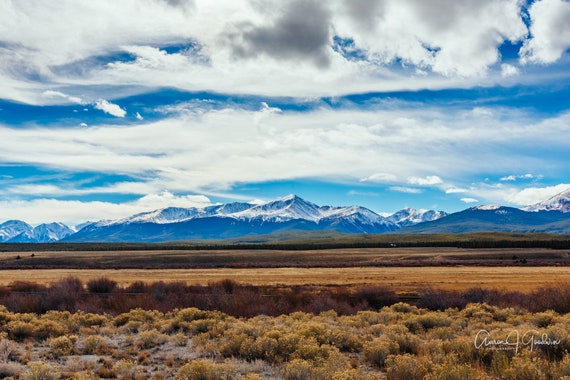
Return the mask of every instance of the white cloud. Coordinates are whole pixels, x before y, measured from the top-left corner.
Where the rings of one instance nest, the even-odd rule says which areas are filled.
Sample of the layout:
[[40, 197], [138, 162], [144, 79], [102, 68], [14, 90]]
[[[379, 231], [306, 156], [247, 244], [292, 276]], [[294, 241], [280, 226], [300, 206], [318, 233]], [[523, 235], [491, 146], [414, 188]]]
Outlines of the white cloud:
[[84, 104], [83, 100], [79, 97], [73, 96], [68, 95], [59, 91], [47, 90], [42, 93], [43, 96], [50, 99], [61, 99], [68, 102], [79, 104]]
[[531, 179], [535, 178], [535, 176], [529, 173], [522, 175], [511, 175], [503, 177], [500, 178], [500, 181], [515, 181], [518, 179]]
[[472, 115], [478, 117], [489, 117], [493, 116], [493, 112], [490, 108], [484, 107], [476, 107], [471, 110]]
[[391, 189], [390, 190], [398, 192], [413, 194], [419, 194], [423, 192], [420, 189], [402, 186], [393, 186], [389, 188]]
[[126, 116], [126, 110], [122, 109], [119, 105], [111, 103], [108, 101], [103, 99], [99, 99], [94, 103], [94, 107], [104, 112], [113, 116], [121, 118]]
[[133, 203], [133, 206], [146, 210], [158, 209], [168, 207], [179, 207], [183, 208], [192, 207], [204, 207], [212, 204], [209, 198], [203, 195], [189, 195], [177, 196], [168, 191], [163, 191], [157, 194], [152, 194], [146, 195]]
[[451, 194], [462, 193], [468, 192], [468, 190], [463, 188], [452, 187], [445, 190], [446, 195], [447, 194]]
[[93, 221], [123, 218], [138, 213], [171, 206], [182, 207], [204, 207], [212, 204], [206, 196], [200, 195], [187, 195], [177, 196], [165, 191], [160, 193], [147, 195], [134, 201], [119, 204], [107, 202], [95, 201], [86, 202], [43, 198], [31, 200], [10, 200], [0, 201], [0, 207], [2, 211], [2, 217], [6, 219], [20, 219], [34, 225], [51, 221], [57, 221], [73, 226], [88, 220]]
[[540, 188], [538, 187], [527, 188], [520, 190], [513, 191], [508, 197], [507, 195], [507, 201], [517, 205], [523, 206], [532, 205], [542, 201], [546, 200], [551, 197], [569, 189], [570, 187], [570, 183], [563, 183], [553, 186], [549, 186]]
[[397, 181], [398, 177], [396, 175], [388, 173], [376, 173], [360, 180], [362, 182], [371, 182], [384, 183], [388, 183]]
[[142, 120], [144, 119], [140, 114], [139, 112], [136, 112], [135, 116], [138, 120]]
[[[3, 41], [0, 51], [0, 97], [42, 103], [47, 99], [37, 94], [47, 90], [47, 83], [58, 88], [80, 86], [85, 92], [120, 86], [135, 91], [158, 87], [176, 87], [191, 91], [209, 91], [280, 96], [331, 96], [372, 91], [452, 87], [469, 87], [480, 84], [490, 69], [500, 63], [499, 46], [506, 41], [516, 43], [526, 38], [528, 31], [521, 17], [521, 2], [517, 0], [452, 1], [388, 0], [375, 4], [341, 0], [318, 2], [301, 0], [283, 3], [270, 1], [262, 7], [258, 1], [218, 1], [198, 0], [174, 7], [164, 0], [148, 0], [142, 5], [136, 0], [85, 2], [62, 0], [53, 4], [33, 0], [26, 2], [9, 2], [0, 15], [0, 31]], [[566, 24], [541, 32], [552, 19], [553, 9], [566, 9], [563, 1], [543, 0], [532, 5], [533, 38], [526, 48], [532, 58], [544, 56], [534, 45], [544, 45], [540, 41], [553, 41], [550, 50], [560, 49], [560, 43], [570, 40], [564, 34], [559, 37], [553, 31], [568, 31]], [[358, 60], [345, 56], [342, 49], [334, 49], [334, 35], [353, 43], [353, 50], [360, 53]], [[501, 68], [503, 75], [511, 76], [517, 70], [505, 62]], [[183, 45], [181, 50], [170, 54], [160, 46]], [[117, 53], [130, 53], [135, 59], [125, 60]], [[91, 98], [107, 97], [100, 94]]]
[[510, 64], [501, 64], [501, 76], [505, 78], [515, 76], [519, 74], [519, 69], [516, 67]]
[[[566, 152], [570, 151], [570, 141], [558, 137], [568, 133], [570, 113], [535, 122], [525, 114], [515, 113], [506, 118], [504, 110], [490, 117], [446, 109], [417, 107], [403, 110], [375, 108], [369, 110], [335, 109], [318, 109], [306, 112], [281, 112], [249, 111], [241, 109], [205, 109], [201, 112], [181, 114], [159, 121], [133, 125], [93, 125], [88, 128], [67, 128], [43, 127], [11, 128], [0, 125], [3, 147], [0, 151], [0, 163], [18, 163], [22, 165], [40, 165], [46, 169], [66, 172], [119, 173], [136, 178], [135, 183], [120, 183], [98, 188], [88, 188], [70, 183], [61, 188], [29, 187], [3, 184], [2, 191], [12, 194], [52, 196], [116, 193], [145, 195], [167, 189], [174, 193], [211, 194], [228, 191], [234, 184], [305, 178], [339, 178], [355, 181], [386, 183], [400, 190], [419, 192], [415, 187], [434, 186], [450, 194], [466, 189], [465, 196], [501, 204], [512, 195], [516, 187], [469, 186], [473, 178], [484, 175], [497, 177], [506, 173], [515, 173], [524, 167], [529, 172], [543, 172], [545, 176], [567, 170]], [[542, 158], [536, 156], [536, 146], [549, 146], [548, 152]], [[431, 173], [445, 173], [445, 183], [441, 177]]]
[[438, 176], [432, 175], [433, 176], [428, 176], [424, 178], [418, 177], [412, 177], [408, 178], [408, 183], [411, 184], [415, 185], [426, 186], [442, 184], [443, 180]]
[[477, 199], [473, 198], [461, 198], [460, 200], [465, 203], [478, 203], [479, 201]]
[[570, 46], [570, 12], [570, 2], [562, 0], [541, 0], [533, 3], [529, 10], [531, 22], [530, 31], [532, 38], [526, 41], [520, 53], [522, 63], [550, 63], [554, 62], [560, 58]]

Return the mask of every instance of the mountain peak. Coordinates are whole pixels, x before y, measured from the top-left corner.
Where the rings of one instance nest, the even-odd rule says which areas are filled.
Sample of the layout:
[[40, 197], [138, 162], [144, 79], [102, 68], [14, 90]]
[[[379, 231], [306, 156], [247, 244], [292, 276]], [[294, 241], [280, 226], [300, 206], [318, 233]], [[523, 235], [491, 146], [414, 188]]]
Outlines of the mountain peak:
[[559, 193], [544, 201], [522, 208], [527, 211], [559, 211], [565, 213], [570, 212], [570, 188], [569, 188]]

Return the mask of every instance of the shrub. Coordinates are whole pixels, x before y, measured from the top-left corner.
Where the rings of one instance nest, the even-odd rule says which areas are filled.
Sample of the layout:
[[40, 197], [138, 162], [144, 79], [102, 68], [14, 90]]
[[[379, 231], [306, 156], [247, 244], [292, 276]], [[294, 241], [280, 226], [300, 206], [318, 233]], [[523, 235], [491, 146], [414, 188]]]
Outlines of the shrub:
[[33, 336], [34, 334], [34, 327], [31, 323], [22, 321], [18, 320], [9, 322], [6, 328], [9, 338], [20, 342]]
[[72, 341], [66, 336], [62, 336], [55, 338], [51, 339], [50, 344], [51, 349], [53, 354], [57, 357], [68, 356], [72, 354], [74, 349], [74, 345]]
[[33, 362], [29, 362], [23, 378], [25, 380], [56, 380], [60, 378], [60, 373], [58, 369], [47, 363], [39, 361], [35, 361]]
[[263, 378], [258, 374], [248, 374], [243, 376], [242, 376], [237, 379], [238, 380], [263, 380]]
[[97, 380], [100, 378], [91, 370], [83, 370], [85, 371], [78, 372], [73, 375], [74, 376], [69, 379], [72, 380]]
[[370, 342], [365, 343], [363, 351], [365, 359], [372, 364], [380, 368], [384, 368], [386, 359], [389, 355], [398, 353], [399, 347], [397, 343], [391, 340], [383, 338], [377, 338]]
[[122, 379], [134, 379], [137, 371], [137, 364], [134, 360], [128, 359], [120, 359], [113, 367], [113, 368], [118, 376]]
[[372, 287], [365, 287], [358, 289], [355, 296], [359, 299], [363, 299], [370, 307], [375, 309], [379, 309], [385, 306], [389, 306], [394, 304], [398, 302], [398, 297], [396, 293], [392, 288], [382, 286], [378, 286]]
[[0, 342], [0, 361], [5, 363], [11, 360], [13, 360], [19, 349], [19, 347], [18, 343], [8, 339], [1, 339]]
[[225, 370], [223, 366], [214, 363], [206, 360], [195, 360], [181, 367], [177, 373], [176, 378], [178, 380], [223, 380], [225, 377]]
[[101, 294], [108, 294], [112, 293], [117, 286], [117, 282], [113, 280], [106, 277], [102, 277], [97, 279], [93, 279], [87, 282], [87, 288], [90, 293]]
[[70, 276], [51, 285], [48, 289], [46, 295], [42, 300], [42, 304], [45, 311], [50, 310], [58, 310], [62, 311], [65, 310], [74, 312], [79, 301], [81, 292], [83, 291], [83, 284], [79, 278]]
[[33, 333], [36, 340], [44, 340], [51, 337], [55, 337], [60, 336], [66, 333], [65, 327], [60, 323], [50, 320], [41, 319], [35, 323], [34, 331]]
[[391, 355], [386, 359], [387, 379], [390, 380], [411, 380], [422, 379], [427, 375], [428, 371], [427, 364], [422, 360], [410, 354], [405, 354], [401, 355]]
[[164, 344], [168, 340], [168, 336], [159, 332], [155, 329], [151, 329], [153, 330], [144, 331], [139, 334], [139, 338], [137, 343], [140, 348], [147, 349], [152, 348], [156, 346]]
[[7, 362], [3, 363], [0, 363], [0, 379], [8, 378], [12, 378], [16, 379], [20, 378], [20, 376], [22, 372], [23, 367], [21, 364], [13, 362]]
[[334, 329], [330, 334], [329, 339], [331, 344], [338, 348], [341, 352], [360, 352], [363, 347], [362, 338], [353, 332], [341, 329]]
[[188, 336], [182, 333], [178, 333], [173, 336], [172, 337], [173, 344], [177, 346], [182, 347], [186, 346], [188, 343]]
[[458, 291], [451, 291], [439, 289], [426, 288], [420, 291], [420, 298], [417, 302], [417, 306], [421, 308], [426, 308], [432, 310], [438, 310], [442, 311], [449, 308], [464, 308], [467, 302]]
[[527, 352], [513, 357], [508, 368], [503, 371], [501, 378], [509, 380], [523, 380], [544, 379], [551, 378], [548, 376], [549, 368], [549, 363], [536, 356], [532, 356]]
[[106, 342], [104, 338], [98, 335], [89, 335], [83, 342], [83, 353], [88, 355], [95, 354], [101, 354], [105, 351], [107, 347]]
[[490, 380], [493, 378], [480, 369], [472, 367], [471, 364], [465, 364], [451, 363], [447, 362], [442, 364], [436, 365], [432, 371], [432, 373], [426, 376], [425, 380]]
[[448, 316], [443, 313], [435, 313], [431, 312], [408, 319], [404, 324], [411, 331], [415, 333], [419, 332], [423, 330], [427, 330], [431, 329], [435, 327], [446, 327], [451, 325], [452, 321]]
[[294, 359], [285, 365], [283, 372], [283, 376], [285, 380], [300, 380], [313, 379], [314, 377], [313, 364], [305, 360], [298, 359]]

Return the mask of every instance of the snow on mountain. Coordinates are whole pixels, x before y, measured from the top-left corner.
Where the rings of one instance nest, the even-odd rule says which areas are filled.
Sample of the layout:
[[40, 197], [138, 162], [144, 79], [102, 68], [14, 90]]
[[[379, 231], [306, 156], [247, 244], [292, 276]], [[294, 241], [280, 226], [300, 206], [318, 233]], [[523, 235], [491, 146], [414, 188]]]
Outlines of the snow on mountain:
[[206, 208], [207, 212], [206, 212], [209, 216], [216, 215], [221, 215], [225, 216], [241, 212], [245, 210], [249, 209], [255, 205], [250, 203], [232, 202], [234, 203], [222, 204], [223, 205], [210, 206]]
[[0, 242], [4, 242], [8, 241], [16, 236], [26, 232], [30, 231], [34, 228], [26, 223], [22, 221], [18, 220], [10, 220], [0, 224]]
[[239, 219], [255, 219], [259, 218], [265, 221], [274, 221], [276, 222], [297, 219], [302, 219], [317, 222], [322, 216], [318, 206], [295, 195], [290, 195], [285, 197], [259, 205], [255, 205], [252, 207], [243, 211], [227, 215], [235, 217]]
[[542, 202], [532, 205], [523, 208], [523, 210], [530, 211], [560, 211], [564, 213], [570, 212], [570, 188]]
[[151, 223], [162, 224], [179, 222], [193, 218], [204, 212], [196, 208], [189, 208], [167, 207], [169, 208], [160, 209], [148, 212], [139, 213], [129, 217], [113, 221], [105, 222], [106, 225], [118, 224], [141, 223]]
[[69, 227], [61, 223], [50, 223], [48, 224], [42, 224], [19, 234], [10, 239], [9, 242], [19, 242], [17, 243], [30, 242], [36, 243], [53, 242], [58, 241], [76, 232]]
[[[122, 219], [85, 223], [77, 226], [75, 230], [60, 223], [43, 224], [34, 228], [22, 221], [10, 221], [0, 224], [0, 242], [51, 242], [65, 238], [65, 241], [154, 241], [200, 239], [218, 239], [250, 235], [289, 231], [301, 231], [332, 230], [345, 233], [385, 233], [416, 226], [411, 232], [422, 229], [418, 224], [426, 225], [451, 223], [456, 219], [480, 218], [473, 222], [489, 230], [497, 229], [493, 221], [501, 220], [501, 225], [517, 223], [533, 226], [543, 222], [557, 219], [546, 211], [557, 211], [570, 212], [570, 189], [543, 202], [527, 207], [527, 211], [535, 211], [543, 219], [532, 218], [535, 213], [494, 205], [476, 206], [455, 214], [448, 222], [449, 215], [441, 211], [406, 208], [388, 216], [378, 214], [362, 206], [320, 206], [293, 195], [262, 203], [231, 203], [214, 205], [202, 208], [186, 208], [170, 207], [141, 213]], [[453, 230], [459, 233], [461, 225]]]
[[448, 214], [442, 211], [419, 209], [405, 208], [389, 216], [387, 219], [399, 227], [403, 227], [413, 225], [424, 222], [433, 221], [439, 219], [448, 215]]
[[497, 210], [501, 208], [502, 206], [498, 204], [488, 204], [484, 205], [476, 206], [469, 208], [472, 210], [485, 210], [483, 211]]

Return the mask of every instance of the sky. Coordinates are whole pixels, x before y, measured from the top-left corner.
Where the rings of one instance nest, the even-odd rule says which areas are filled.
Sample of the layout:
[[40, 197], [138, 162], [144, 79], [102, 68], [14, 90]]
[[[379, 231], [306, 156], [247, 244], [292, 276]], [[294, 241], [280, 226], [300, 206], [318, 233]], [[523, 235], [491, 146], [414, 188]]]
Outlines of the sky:
[[320, 205], [361, 205], [379, 213], [391, 213], [406, 207], [454, 211], [489, 203], [520, 207], [542, 201], [570, 187], [570, 1], [558, 0], [403, 0], [237, 0], [58, 0], [0, 0], [0, 222], [16, 218], [34, 224], [57, 221], [72, 225], [95, 220], [119, 218], [164, 207], [198, 207], [229, 202], [261, 202], [293, 194]]

